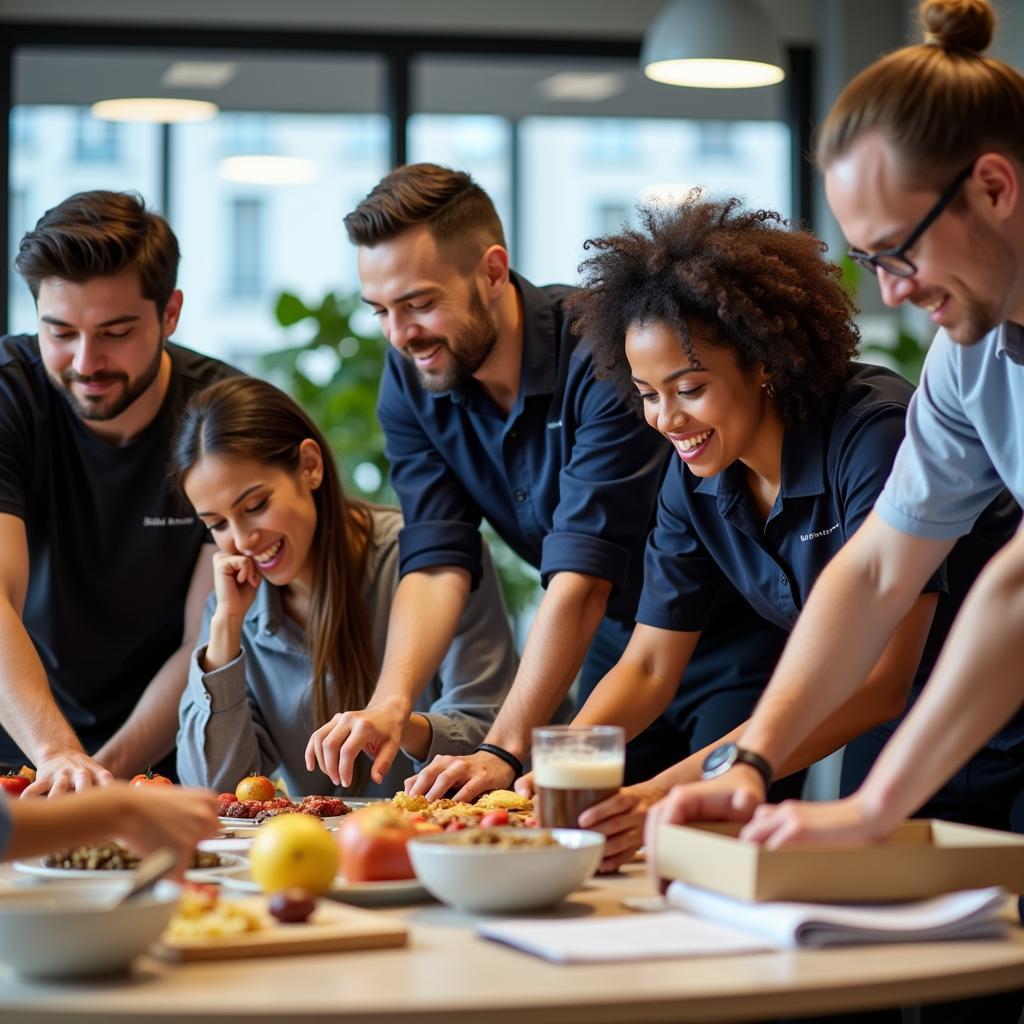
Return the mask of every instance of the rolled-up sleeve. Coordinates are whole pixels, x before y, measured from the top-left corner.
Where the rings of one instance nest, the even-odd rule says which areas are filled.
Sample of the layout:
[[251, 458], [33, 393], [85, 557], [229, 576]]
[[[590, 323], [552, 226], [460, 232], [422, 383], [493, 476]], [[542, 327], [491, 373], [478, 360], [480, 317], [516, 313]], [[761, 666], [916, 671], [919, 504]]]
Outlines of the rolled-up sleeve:
[[406, 524], [400, 536], [400, 574], [441, 566], [454, 566], [468, 569], [475, 588], [481, 575], [480, 510], [419, 422], [406, 394], [405, 384], [393, 353], [389, 352], [378, 398], [378, 416], [385, 434], [385, 452], [391, 467], [391, 482], [399, 499]]
[[944, 332], [940, 332], [928, 353], [920, 385], [909, 405], [905, 436], [875, 509], [888, 524], [909, 535], [947, 541], [969, 533], [980, 513], [989, 505], [1004, 486], [976, 429], [965, 412], [961, 398], [956, 364], [962, 354]]
[[559, 501], [554, 513], [551, 532], [544, 538], [540, 571], [544, 584], [558, 571], [574, 571], [610, 581], [617, 593], [625, 586], [631, 558], [640, 557], [650, 525], [650, 516], [664, 472], [668, 450], [664, 439], [644, 422], [622, 400], [609, 382], [594, 379], [592, 365], [587, 363], [577, 386], [566, 389], [572, 397], [577, 424], [570, 457], [559, 474]]
[[216, 671], [204, 672], [201, 665], [208, 639], [213, 597], [206, 606], [199, 647], [192, 654], [186, 686], [179, 705], [179, 727], [177, 739], [177, 770], [182, 783], [210, 788], [220, 791], [233, 791], [239, 780], [252, 773], [271, 774], [280, 763], [280, 756], [248, 693], [245, 652]]
[[701, 631], [706, 627], [709, 612], [723, 580], [721, 571], [700, 540], [686, 512], [687, 497], [683, 491], [682, 462], [671, 466], [659, 495], [656, 524], [647, 542], [644, 565], [644, 584], [637, 612], [637, 622], [663, 629], [686, 632]]

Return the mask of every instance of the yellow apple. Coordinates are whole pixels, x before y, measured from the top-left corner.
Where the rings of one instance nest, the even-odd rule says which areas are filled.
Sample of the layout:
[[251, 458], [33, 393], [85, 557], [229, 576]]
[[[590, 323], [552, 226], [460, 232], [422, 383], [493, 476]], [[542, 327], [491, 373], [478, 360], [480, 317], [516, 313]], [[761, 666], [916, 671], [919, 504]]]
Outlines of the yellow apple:
[[338, 868], [337, 848], [331, 835], [317, 818], [301, 814], [284, 814], [271, 819], [260, 827], [250, 851], [250, 864], [252, 877], [264, 892], [270, 894], [293, 888], [308, 889], [316, 895], [324, 894], [330, 887]]

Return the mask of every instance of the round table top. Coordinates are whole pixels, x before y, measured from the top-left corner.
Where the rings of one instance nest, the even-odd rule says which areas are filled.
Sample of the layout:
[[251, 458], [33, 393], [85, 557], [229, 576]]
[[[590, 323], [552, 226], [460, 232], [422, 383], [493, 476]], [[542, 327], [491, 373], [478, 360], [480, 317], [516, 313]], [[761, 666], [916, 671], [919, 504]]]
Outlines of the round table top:
[[[52, 982], [21, 980], [0, 967], [0, 1021], [27, 1024], [130, 1021], [194, 1024], [200, 1020], [291, 1024], [296, 1018], [398, 1024], [426, 1021], [551, 1024], [586, 1022], [748, 1021], [804, 1013], [837, 1012], [962, 997], [1024, 986], [1024, 931], [1014, 927], [1009, 939], [880, 946], [720, 957], [559, 966], [476, 936], [472, 928], [480, 919], [433, 902], [373, 911], [409, 925], [410, 939], [406, 948], [172, 965], [149, 957], [139, 958], [132, 975], [120, 978]], [[640, 866], [632, 866], [619, 876], [595, 879], [550, 916], [629, 914], [620, 901], [652, 891]]]

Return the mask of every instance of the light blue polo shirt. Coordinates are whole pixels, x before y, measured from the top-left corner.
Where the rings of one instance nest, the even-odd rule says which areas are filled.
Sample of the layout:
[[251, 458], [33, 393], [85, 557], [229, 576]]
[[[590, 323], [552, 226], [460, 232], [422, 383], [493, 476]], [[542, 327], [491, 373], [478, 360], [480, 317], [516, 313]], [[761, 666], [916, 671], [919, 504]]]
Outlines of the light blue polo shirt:
[[1005, 485], [1019, 504], [1024, 504], [1024, 328], [1014, 322], [1003, 322], [972, 346], [959, 345], [940, 329], [927, 355], [920, 386], [909, 404], [906, 434], [875, 510], [890, 526], [916, 537], [947, 540], [967, 534], [982, 511]]

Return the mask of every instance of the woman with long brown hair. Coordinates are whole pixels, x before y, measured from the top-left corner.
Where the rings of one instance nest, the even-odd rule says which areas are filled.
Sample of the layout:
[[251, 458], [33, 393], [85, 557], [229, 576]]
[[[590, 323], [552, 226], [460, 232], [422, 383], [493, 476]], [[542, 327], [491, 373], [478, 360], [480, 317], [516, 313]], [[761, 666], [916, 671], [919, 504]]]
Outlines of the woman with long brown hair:
[[[231, 790], [249, 772], [282, 773], [292, 794], [331, 793], [341, 780], [316, 772], [316, 734], [335, 716], [357, 713], [372, 703], [376, 681], [384, 661], [391, 601], [398, 582], [398, 534], [402, 523], [399, 511], [347, 498], [324, 436], [296, 403], [274, 386], [254, 378], [232, 378], [197, 395], [184, 414], [173, 445], [171, 472], [218, 544], [214, 559], [215, 591], [207, 603], [202, 632], [180, 708], [178, 770], [183, 782]], [[349, 792], [389, 795], [434, 754], [471, 752], [482, 741], [513, 678], [517, 660], [493, 565], [485, 558], [484, 574], [462, 617], [456, 638], [433, 680], [428, 679], [401, 737], [401, 750], [379, 780], [368, 779], [364, 762], [357, 762]]]

